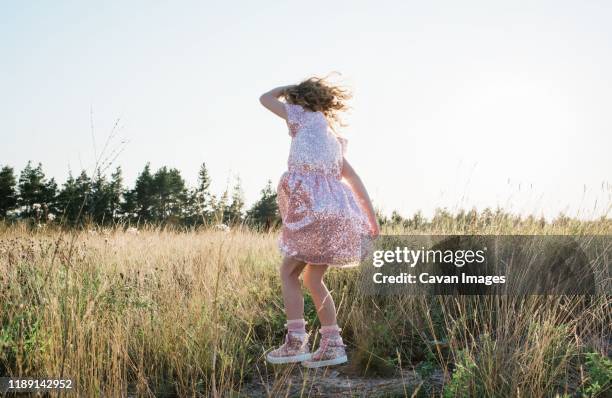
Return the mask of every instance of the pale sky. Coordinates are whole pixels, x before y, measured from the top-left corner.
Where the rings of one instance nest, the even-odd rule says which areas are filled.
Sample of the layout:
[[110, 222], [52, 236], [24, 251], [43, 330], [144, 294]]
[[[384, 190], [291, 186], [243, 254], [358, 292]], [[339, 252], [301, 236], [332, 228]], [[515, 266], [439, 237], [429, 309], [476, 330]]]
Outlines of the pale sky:
[[99, 153], [117, 117], [121, 128], [111, 147], [123, 139], [129, 141], [114, 164], [121, 166], [130, 185], [148, 160], [154, 169], [163, 165], [179, 168], [190, 185], [196, 182], [198, 166], [205, 160], [213, 179], [213, 191], [218, 194], [236, 174], [241, 178], [247, 203], [252, 204], [269, 178], [275, 185], [285, 168], [290, 141], [284, 123], [259, 105], [258, 96], [274, 86], [296, 82], [305, 77], [338, 70], [355, 94], [349, 127], [342, 133], [350, 140], [347, 156], [367, 186], [375, 204], [389, 214], [394, 208], [408, 216], [419, 209], [430, 216], [435, 208], [502, 207], [510, 211], [551, 217], [561, 211], [588, 219], [606, 213], [612, 201], [612, 1], [407, 1], [211, 2], [195, 1], [15, 2], [0, 5], [0, 163], [21, 170], [29, 159], [42, 162], [46, 172], [63, 183], [70, 168], [75, 173], [94, 164], [94, 149], [89, 112], [93, 111], [95, 144]]

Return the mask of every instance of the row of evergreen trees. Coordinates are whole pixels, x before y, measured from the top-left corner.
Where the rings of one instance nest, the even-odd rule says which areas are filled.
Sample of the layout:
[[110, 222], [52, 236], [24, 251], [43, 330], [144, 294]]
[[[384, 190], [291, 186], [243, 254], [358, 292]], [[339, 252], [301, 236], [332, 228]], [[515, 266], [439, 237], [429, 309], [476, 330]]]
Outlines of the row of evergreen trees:
[[11, 220], [31, 220], [38, 223], [51, 222], [73, 225], [91, 223], [105, 225], [121, 223], [128, 224], [150, 223], [195, 226], [206, 224], [221, 224], [234, 225], [244, 223], [259, 227], [270, 228], [280, 223], [275, 193], [270, 181], [262, 191], [260, 199], [250, 209], [246, 210], [239, 178], [229, 193], [228, 189], [218, 197], [210, 192], [211, 180], [205, 164], [200, 167], [197, 186], [192, 188], [186, 186], [179, 170], [163, 166], [154, 172], [148, 163], [137, 178], [133, 188], [125, 187], [120, 166], [109, 177], [99, 172], [90, 176], [83, 170], [76, 178], [70, 173], [65, 183], [60, 188], [54, 179], [46, 176], [40, 163], [35, 166], [30, 161], [17, 177], [13, 168], [5, 166], [0, 169], [0, 218]]
[[[5, 166], [0, 169], [0, 220], [30, 220], [36, 223], [54, 222], [64, 225], [82, 225], [94, 223], [101, 225], [140, 225], [144, 223], [159, 225], [174, 225], [190, 227], [220, 224], [232, 225], [245, 224], [262, 229], [269, 229], [281, 224], [275, 194], [270, 181], [262, 191], [259, 199], [250, 209], [246, 210], [239, 178], [232, 188], [217, 196], [210, 192], [211, 181], [205, 163], [200, 166], [197, 187], [187, 187], [180, 171], [174, 168], [162, 167], [153, 172], [148, 163], [137, 178], [133, 188], [125, 187], [119, 166], [109, 177], [97, 171], [92, 177], [83, 170], [76, 178], [70, 173], [65, 183], [59, 188], [55, 180], [46, 176], [40, 163], [35, 166], [30, 161], [17, 177], [12, 167]], [[549, 223], [543, 217], [537, 218], [530, 216], [526, 218], [508, 213], [499, 208], [495, 210], [487, 209], [479, 212], [474, 209], [469, 211], [459, 210], [455, 215], [444, 209], [437, 209], [430, 221], [419, 212], [406, 219], [395, 211], [388, 217], [378, 213], [379, 224], [414, 230], [426, 230], [441, 226], [486, 227], [493, 224], [514, 226], [535, 225], [542, 227]], [[555, 225], [567, 225], [572, 219], [561, 214], [551, 222]], [[609, 222], [604, 216], [600, 221]]]

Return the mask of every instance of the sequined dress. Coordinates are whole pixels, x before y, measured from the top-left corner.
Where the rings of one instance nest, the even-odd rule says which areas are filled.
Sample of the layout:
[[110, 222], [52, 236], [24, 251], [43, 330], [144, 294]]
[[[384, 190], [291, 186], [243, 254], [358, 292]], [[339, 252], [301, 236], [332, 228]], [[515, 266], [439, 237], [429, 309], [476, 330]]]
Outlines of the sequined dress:
[[277, 191], [277, 198], [283, 224], [279, 244], [280, 249], [283, 254], [311, 264], [326, 264], [338, 267], [348, 267], [358, 265], [362, 255], [362, 239], [368, 236], [368, 223], [366, 215], [358, 205], [349, 186], [341, 180], [342, 163], [347, 141], [333, 133], [323, 113], [308, 111], [299, 105], [285, 104], [287, 115], [287, 122], [292, 140], [288, 162], [288, 169], [281, 177]]

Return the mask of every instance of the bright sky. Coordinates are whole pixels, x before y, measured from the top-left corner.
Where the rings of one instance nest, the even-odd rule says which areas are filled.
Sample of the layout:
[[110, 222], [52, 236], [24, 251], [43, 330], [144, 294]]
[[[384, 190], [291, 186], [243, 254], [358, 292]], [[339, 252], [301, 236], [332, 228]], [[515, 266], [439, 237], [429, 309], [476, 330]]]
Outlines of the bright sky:
[[250, 1], [214, 2], [193, 1], [15, 2], [4, 4], [0, 12], [0, 162], [21, 170], [29, 159], [42, 162], [46, 171], [63, 183], [70, 168], [75, 173], [94, 164], [94, 148], [89, 115], [93, 111], [95, 145], [99, 153], [117, 117], [121, 128], [111, 147], [123, 139], [129, 141], [115, 163], [122, 166], [129, 185], [148, 160], [154, 168], [164, 165], [179, 168], [190, 185], [195, 183], [200, 162], [206, 161], [213, 178], [213, 191], [220, 193], [236, 174], [241, 178], [248, 205], [254, 201], [269, 178], [275, 183], [285, 169], [290, 141], [284, 123], [259, 105], [258, 96], [274, 86], [292, 83], [310, 75], [339, 70], [356, 95], [345, 135], [349, 140], [348, 158], [362, 177], [376, 205], [388, 212], [396, 208], [407, 216], [420, 209], [429, 216], [435, 207], [460, 208], [499, 206], [515, 212], [554, 216], [560, 211], [588, 218], [606, 213], [612, 198], [612, 1], [461, 1], [400, 1], [338, 1], [280, 2]]

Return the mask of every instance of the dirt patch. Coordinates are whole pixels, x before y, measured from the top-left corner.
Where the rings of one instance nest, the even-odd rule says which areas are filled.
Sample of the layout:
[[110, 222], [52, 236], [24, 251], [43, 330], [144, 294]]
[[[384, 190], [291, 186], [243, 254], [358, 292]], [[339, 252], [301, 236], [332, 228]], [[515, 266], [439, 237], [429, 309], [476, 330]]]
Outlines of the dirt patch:
[[293, 364], [282, 367], [258, 366], [259, 377], [256, 376], [254, 381], [244, 385], [238, 396], [259, 397], [328, 397], [332, 398], [349, 397], [409, 397], [416, 393], [420, 396], [430, 396], [439, 394], [444, 383], [444, 374], [440, 371], [435, 371], [424, 380], [415, 370], [405, 370], [392, 377], [375, 377], [358, 375], [350, 365], [316, 369], [307, 369], [298, 364]]

